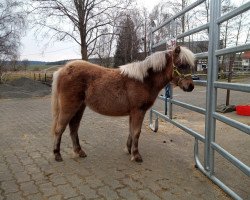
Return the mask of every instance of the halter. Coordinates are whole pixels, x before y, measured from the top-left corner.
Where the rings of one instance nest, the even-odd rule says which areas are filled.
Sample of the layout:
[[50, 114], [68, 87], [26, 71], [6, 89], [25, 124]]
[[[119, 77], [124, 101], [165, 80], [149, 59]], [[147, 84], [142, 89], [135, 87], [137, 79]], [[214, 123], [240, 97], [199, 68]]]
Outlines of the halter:
[[175, 72], [179, 77], [179, 79], [177, 84], [178, 86], [180, 82], [184, 79], [190, 76], [191, 78], [191, 74], [183, 74], [178, 71], [177, 67], [173, 64], [173, 70], [172, 75], [173, 77]]
[[183, 74], [178, 71], [177, 67], [173, 64], [173, 70], [172, 74], [173, 76], [176, 71], [176, 73], [179, 77], [179, 78], [183, 79], [187, 77], [191, 76], [191, 74]]

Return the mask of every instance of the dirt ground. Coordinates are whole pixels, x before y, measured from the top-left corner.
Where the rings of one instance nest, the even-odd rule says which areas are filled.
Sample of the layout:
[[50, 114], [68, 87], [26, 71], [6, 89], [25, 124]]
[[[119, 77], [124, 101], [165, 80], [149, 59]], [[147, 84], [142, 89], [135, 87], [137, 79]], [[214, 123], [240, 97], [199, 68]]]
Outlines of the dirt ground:
[[5, 84], [0, 84], [0, 99], [17, 98], [23, 98], [42, 97], [50, 94], [51, 90], [51, 89], [49, 86], [45, 85], [40, 82], [32, 80], [28, 78], [23, 78], [25, 77], [17, 79], [16, 79], [12, 81]]

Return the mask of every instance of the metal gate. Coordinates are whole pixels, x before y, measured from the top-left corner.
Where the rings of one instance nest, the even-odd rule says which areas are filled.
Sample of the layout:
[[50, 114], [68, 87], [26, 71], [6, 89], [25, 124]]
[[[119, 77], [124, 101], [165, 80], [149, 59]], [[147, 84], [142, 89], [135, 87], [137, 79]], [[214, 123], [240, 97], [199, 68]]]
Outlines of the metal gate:
[[[195, 138], [194, 149], [194, 156], [196, 165], [200, 171], [201, 171], [210, 179], [234, 199], [243, 199], [214, 175], [214, 155], [215, 151], [225, 158], [249, 177], [250, 175], [250, 167], [246, 165], [215, 142], [216, 126], [216, 121], [218, 120], [241, 131], [246, 134], [250, 135], [250, 126], [232, 119], [216, 112], [217, 98], [217, 89], [219, 88], [250, 93], [250, 84], [245, 84], [227, 83], [218, 81], [218, 57], [226, 54], [246, 51], [250, 49], [250, 44], [248, 43], [241, 45], [228, 48], [219, 48], [220, 36], [220, 25], [224, 22], [246, 11], [250, 10], [250, 1], [229, 12], [221, 16], [221, 0], [210, 0], [210, 22], [175, 36], [177, 40], [186, 37], [204, 30], [208, 29], [209, 33], [209, 40], [208, 51], [196, 54], [196, 59], [207, 58], [208, 62], [207, 81], [193, 81], [198, 85], [206, 86], [206, 109], [175, 100], [172, 94], [169, 99], [162, 96], [157, 97], [169, 104], [169, 114], [163, 114], [153, 109], [150, 110], [150, 126], [152, 130], [156, 132], [158, 129], [158, 118], [161, 118], [171, 123], [189, 134]], [[205, 115], [205, 137], [197, 132], [178, 122], [172, 118], [172, 105], [174, 104], [199, 113]], [[198, 0], [181, 11], [157, 27], [151, 29], [151, 52], [161, 45], [166, 44], [166, 40], [163, 40], [154, 44], [153, 40], [155, 32], [164, 27], [170, 26], [172, 31], [171, 31], [170, 35], [174, 36], [175, 28], [175, 20], [206, 1], [207, 0]], [[204, 165], [200, 162], [199, 155], [199, 142], [204, 143]], [[157, 118], [153, 121], [153, 114]]]

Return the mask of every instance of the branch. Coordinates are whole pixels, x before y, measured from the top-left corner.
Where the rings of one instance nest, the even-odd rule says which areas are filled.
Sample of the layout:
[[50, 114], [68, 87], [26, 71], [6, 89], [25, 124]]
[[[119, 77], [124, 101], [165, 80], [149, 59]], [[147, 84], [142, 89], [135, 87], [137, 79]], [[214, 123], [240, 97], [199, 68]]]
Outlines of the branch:
[[90, 41], [87, 45], [88, 46], [92, 43], [96, 41], [99, 37], [106, 35], [110, 35], [114, 33], [105, 33], [98, 35], [96, 33], [96, 37]]
[[56, 27], [53, 27], [45, 24], [39, 23], [40, 26], [46, 27], [57, 32], [56, 34], [64, 34], [64, 36], [60, 39], [62, 40], [67, 36], [71, 37], [77, 44], [81, 45], [81, 43], [71, 34], [65, 31], [57, 29]]
[[111, 22], [110, 21], [102, 24], [98, 24], [98, 22], [96, 23], [97, 24], [88, 29], [88, 31], [86, 33], [87, 36], [89, 32], [97, 28], [110, 24]]

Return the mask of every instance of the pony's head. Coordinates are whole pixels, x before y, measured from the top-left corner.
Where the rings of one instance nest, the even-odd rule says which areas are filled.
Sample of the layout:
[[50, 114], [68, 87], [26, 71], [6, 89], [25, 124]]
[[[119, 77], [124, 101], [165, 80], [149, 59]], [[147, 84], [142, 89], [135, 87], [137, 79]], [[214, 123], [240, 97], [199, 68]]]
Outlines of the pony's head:
[[194, 63], [195, 59], [194, 55], [190, 50], [185, 47], [177, 46], [172, 52], [172, 61], [173, 65], [172, 76], [172, 82], [181, 88], [183, 91], [190, 92], [194, 89], [194, 86], [191, 74], [191, 70], [194, 66]]

